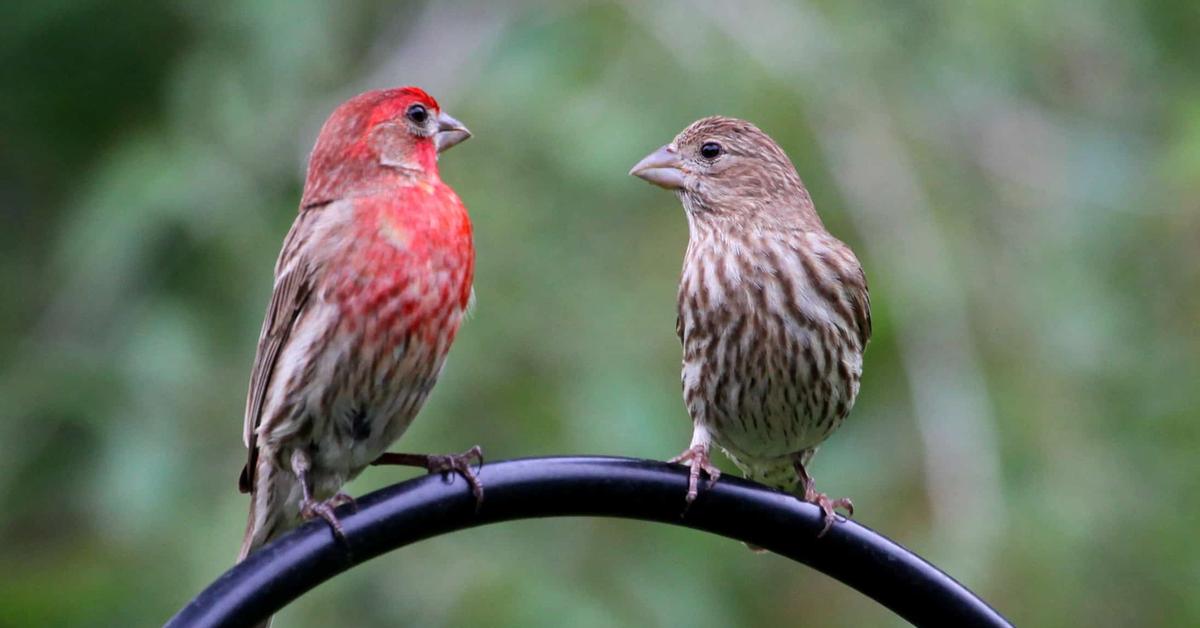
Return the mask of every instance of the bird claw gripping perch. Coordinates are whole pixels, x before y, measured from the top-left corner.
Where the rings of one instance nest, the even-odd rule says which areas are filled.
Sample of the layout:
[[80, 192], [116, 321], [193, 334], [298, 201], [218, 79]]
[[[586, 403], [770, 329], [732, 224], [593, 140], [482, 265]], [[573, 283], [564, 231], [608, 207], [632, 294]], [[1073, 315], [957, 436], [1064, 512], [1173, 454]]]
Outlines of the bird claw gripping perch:
[[475, 459], [480, 469], [484, 462], [484, 457], [480, 446], [476, 445], [461, 453], [440, 455], [430, 454], [415, 454], [386, 452], [374, 461], [371, 465], [393, 465], [423, 467], [430, 473], [447, 474], [453, 472], [463, 477], [470, 487], [476, 503], [475, 510], [479, 511], [483, 503], [484, 493], [482, 483], [478, 480], [477, 469], [472, 469], [471, 462]]
[[326, 502], [311, 500], [302, 501], [301, 508], [301, 516], [307, 519], [312, 519], [318, 517], [322, 518], [330, 527], [333, 533], [338, 540], [344, 543], [347, 541], [339, 519], [334, 513], [333, 507], [330, 503]]
[[831, 500], [826, 494], [814, 491], [806, 490], [804, 501], [815, 504], [821, 509], [823, 514], [824, 524], [821, 530], [817, 535], [818, 538], [822, 537], [831, 529], [836, 518], [836, 509], [842, 509], [846, 511], [846, 518], [853, 517], [854, 509], [852, 501], [848, 498], [840, 498]]
[[311, 462], [308, 456], [301, 450], [295, 450], [292, 455], [291, 461], [292, 469], [300, 485], [302, 493], [302, 498], [300, 506], [300, 515], [305, 519], [322, 518], [330, 527], [336, 539], [349, 549], [348, 542], [340, 522], [334, 511], [335, 507], [348, 503], [353, 505], [353, 509], [357, 511], [357, 504], [353, 498], [347, 494], [340, 492], [327, 500], [321, 501], [314, 499], [309, 474], [311, 470]]
[[699, 492], [699, 476], [702, 471], [709, 476], [710, 486], [720, 478], [721, 472], [718, 468], [710, 463], [708, 447], [702, 444], [696, 444], [668, 461], [668, 463], [679, 464], [686, 464], [690, 467], [689, 480], [689, 489], [685, 498], [688, 507], [694, 502]]
[[822, 510], [824, 523], [821, 531], [817, 534], [818, 538], [823, 537], [831, 528], [836, 518], [836, 509], [842, 509], [846, 511], [846, 518], [853, 517], [854, 509], [852, 501], [848, 498], [830, 499], [827, 495], [816, 490], [814, 480], [798, 459], [795, 468], [801, 480], [803, 491], [802, 501], [814, 504]]
[[348, 542], [340, 521], [334, 511], [337, 507], [347, 504], [351, 506], [352, 511], [357, 512], [357, 503], [353, 497], [345, 493], [339, 492], [330, 499], [323, 501], [314, 500], [308, 493], [307, 487], [304, 488], [305, 496], [302, 501], [300, 513], [303, 518], [309, 520], [319, 517], [328, 524], [332, 532], [339, 542], [348, 547]]

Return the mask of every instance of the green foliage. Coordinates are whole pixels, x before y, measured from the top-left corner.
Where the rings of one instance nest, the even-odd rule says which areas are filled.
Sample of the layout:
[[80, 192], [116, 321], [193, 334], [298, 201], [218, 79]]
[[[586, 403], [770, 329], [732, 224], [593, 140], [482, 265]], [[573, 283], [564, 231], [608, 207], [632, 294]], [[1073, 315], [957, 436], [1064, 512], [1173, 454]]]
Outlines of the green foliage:
[[[624, 174], [633, 163], [699, 116], [720, 113], [754, 119], [790, 152], [832, 231], [857, 248], [871, 281], [876, 324], [859, 408], [816, 458], [815, 475], [830, 494], [854, 496], [860, 520], [942, 565], [1022, 625], [1193, 625], [1200, 623], [1197, 467], [1200, 173], [1200, 14], [1187, 2], [785, 3], [602, 2], [503, 6], [495, 3], [116, 3], [10, 3], [0, 10], [0, 198], [3, 304], [0, 317], [0, 616], [17, 625], [154, 625], [231, 564], [240, 540], [247, 498], [237, 493], [243, 397], [276, 253], [296, 208], [306, 152], [332, 106], [363, 89], [412, 83], [427, 87], [476, 137], [443, 158], [443, 176], [465, 200], [476, 223], [478, 303], [432, 400], [397, 449], [454, 452], [480, 442], [491, 459], [564, 452], [667, 458], [687, 445], [690, 430], [679, 396], [673, 293], [687, 232], [677, 200]], [[851, 590], [810, 571], [694, 532], [603, 520], [557, 520], [481, 529], [425, 543], [373, 562], [313, 592], [281, 614], [277, 625], [568, 626], [889, 625], [898, 621]], [[401, 471], [372, 469], [348, 488], [357, 495], [402, 478]]]

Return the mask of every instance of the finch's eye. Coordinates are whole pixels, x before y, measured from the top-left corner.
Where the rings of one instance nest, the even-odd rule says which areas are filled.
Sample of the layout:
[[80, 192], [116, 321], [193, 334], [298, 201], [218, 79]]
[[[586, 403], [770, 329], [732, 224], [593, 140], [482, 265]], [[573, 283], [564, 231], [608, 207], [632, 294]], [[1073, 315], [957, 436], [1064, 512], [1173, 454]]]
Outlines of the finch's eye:
[[700, 153], [705, 159], [714, 159], [721, 154], [722, 150], [721, 145], [715, 142], [706, 142], [701, 146]]
[[427, 108], [423, 105], [418, 103], [410, 106], [406, 112], [406, 117], [415, 123], [422, 124], [428, 119], [429, 115]]

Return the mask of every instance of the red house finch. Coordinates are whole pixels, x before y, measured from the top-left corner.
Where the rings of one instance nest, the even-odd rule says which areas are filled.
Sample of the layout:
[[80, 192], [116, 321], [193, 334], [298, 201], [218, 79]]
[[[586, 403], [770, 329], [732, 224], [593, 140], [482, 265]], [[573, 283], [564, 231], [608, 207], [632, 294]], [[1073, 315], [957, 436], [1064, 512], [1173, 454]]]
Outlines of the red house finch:
[[720, 473], [709, 461], [710, 442], [719, 445], [747, 477], [796, 494], [820, 507], [826, 517], [822, 535], [832, 526], [835, 507], [854, 512], [849, 499], [832, 500], [816, 490], [807, 466], [820, 444], [841, 424], [851, 409], [859, 390], [863, 352], [871, 333], [869, 297], [864, 273], [853, 251], [826, 231], [792, 163], [774, 141], [751, 123], [731, 118], [709, 117], [693, 123], [668, 144], [640, 161], [630, 173], [678, 194], [686, 212], [690, 234], [678, 295], [677, 332], [683, 345], [682, 379], [685, 403], [695, 426], [690, 448], [672, 461], [690, 463], [689, 503], [695, 499], [701, 470], [715, 482]]
[[463, 125], [440, 110], [436, 101], [419, 88], [408, 87], [363, 93], [338, 107], [324, 124], [311, 155], [299, 214], [285, 240], [276, 266], [274, 288], [263, 325], [249, 387], [243, 436], [250, 455], [239, 481], [240, 490], [251, 493], [250, 514], [239, 560], [297, 522], [298, 517], [322, 516], [341, 537], [333, 506], [351, 499], [338, 491], [372, 462], [423, 465], [434, 471], [459, 471], [467, 477], [479, 500], [483, 494], [467, 464], [468, 455], [480, 456], [477, 448], [456, 457], [381, 453], [405, 431], [433, 387], [471, 299], [474, 261], [471, 222], [458, 196], [438, 176], [437, 155], [471, 136]]

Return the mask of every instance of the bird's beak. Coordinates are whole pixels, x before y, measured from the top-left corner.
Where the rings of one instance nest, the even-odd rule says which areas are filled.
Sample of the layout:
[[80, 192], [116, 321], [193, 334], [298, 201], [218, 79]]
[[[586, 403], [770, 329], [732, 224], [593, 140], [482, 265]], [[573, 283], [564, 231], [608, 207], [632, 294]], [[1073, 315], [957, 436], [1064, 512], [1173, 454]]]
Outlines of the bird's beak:
[[645, 157], [630, 170], [629, 174], [640, 178], [655, 185], [672, 190], [684, 188], [684, 174], [683, 165], [676, 150], [670, 145], [666, 145]]
[[448, 114], [441, 112], [438, 116], [438, 129], [434, 138], [437, 152], [441, 153], [471, 137], [470, 131], [460, 122]]

